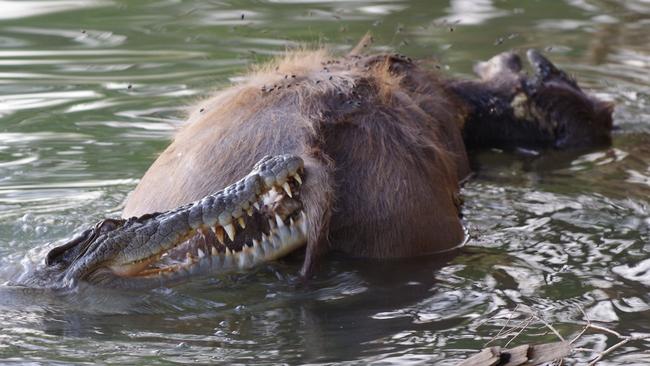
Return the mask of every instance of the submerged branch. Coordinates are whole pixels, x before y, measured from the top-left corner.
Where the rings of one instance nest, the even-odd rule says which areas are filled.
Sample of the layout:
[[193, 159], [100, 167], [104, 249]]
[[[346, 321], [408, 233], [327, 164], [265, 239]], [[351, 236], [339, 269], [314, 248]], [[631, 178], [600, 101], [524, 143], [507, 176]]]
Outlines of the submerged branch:
[[[562, 365], [565, 358], [576, 352], [590, 352], [596, 355], [589, 361], [588, 366], [593, 366], [606, 357], [629, 342], [646, 340], [650, 340], [650, 334], [638, 335], [625, 335], [601, 325], [593, 324], [583, 309], [579, 307], [586, 321], [585, 326], [570, 341], [566, 341], [560, 332], [535, 311], [524, 305], [519, 305], [511, 311], [505, 323], [493, 338], [488, 341], [485, 346], [494, 342], [498, 339], [508, 338], [513, 335], [505, 344], [503, 348], [498, 346], [486, 348], [469, 358], [461, 362], [456, 366], [513, 366], [524, 365], [531, 366], [551, 362], [555, 365]], [[532, 326], [534, 319], [550, 330], [560, 340], [556, 342], [537, 344], [526, 344], [511, 348], [506, 348], [525, 332], [524, 331]], [[616, 337], [618, 342], [602, 351], [572, 346], [590, 331]], [[517, 323], [510, 326], [517, 313], [527, 315], [524, 319]]]

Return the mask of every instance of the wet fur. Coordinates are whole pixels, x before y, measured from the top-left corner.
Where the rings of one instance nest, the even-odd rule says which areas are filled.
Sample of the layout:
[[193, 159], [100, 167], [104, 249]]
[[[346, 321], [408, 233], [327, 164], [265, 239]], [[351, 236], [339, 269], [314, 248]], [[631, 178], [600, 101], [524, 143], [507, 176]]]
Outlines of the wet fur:
[[153, 164], [127, 201], [123, 216], [127, 217], [165, 210], [199, 199], [228, 185], [248, 173], [256, 162], [265, 155], [292, 153], [302, 156], [306, 164], [306, 180], [301, 194], [309, 222], [308, 245], [303, 273], [308, 273], [319, 255], [330, 250], [342, 251], [353, 256], [381, 258], [415, 256], [447, 249], [461, 243], [463, 232], [459, 218], [458, 181], [470, 172], [460, 130], [467, 111], [435, 73], [423, 70], [408, 59], [390, 55], [362, 57], [354, 53], [342, 59], [336, 59], [323, 50], [296, 52], [252, 72], [243, 83], [220, 92], [198, 105], [172, 143]]
[[611, 141], [613, 103], [601, 100], [583, 92], [575, 80], [534, 50], [529, 50], [528, 55], [534, 73], [531, 77], [523, 71], [521, 61], [518, 55], [512, 52], [504, 52], [487, 61], [478, 63], [474, 69], [480, 80], [451, 80], [448, 85], [469, 106], [469, 113], [463, 127], [463, 135], [466, 148], [470, 150], [490, 148], [513, 149], [517, 148], [534, 149], [556, 148], [561, 149], [587, 148], [610, 145]]

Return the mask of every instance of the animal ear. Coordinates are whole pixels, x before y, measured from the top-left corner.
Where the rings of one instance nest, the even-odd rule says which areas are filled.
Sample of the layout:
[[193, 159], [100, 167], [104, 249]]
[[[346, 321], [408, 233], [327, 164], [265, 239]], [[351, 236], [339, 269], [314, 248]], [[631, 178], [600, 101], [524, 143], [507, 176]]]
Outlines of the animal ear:
[[526, 54], [530, 64], [534, 70], [538, 82], [544, 83], [553, 80], [564, 82], [576, 89], [580, 90], [575, 80], [565, 72], [557, 67], [549, 60], [538, 51], [534, 49], [529, 49]]
[[473, 69], [476, 74], [484, 81], [490, 80], [498, 76], [503, 76], [510, 77], [519, 74], [522, 68], [521, 58], [515, 52], [503, 52], [486, 61], [478, 62]]

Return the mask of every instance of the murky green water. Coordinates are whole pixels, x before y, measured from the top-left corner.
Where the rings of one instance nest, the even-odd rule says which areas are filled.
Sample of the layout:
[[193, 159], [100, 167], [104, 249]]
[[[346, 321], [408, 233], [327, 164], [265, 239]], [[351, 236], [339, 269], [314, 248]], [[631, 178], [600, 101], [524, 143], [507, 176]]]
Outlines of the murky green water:
[[[248, 64], [268, 58], [303, 42], [320, 43], [347, 50], [368, 29], [374, 33], [376, 50], [396, 49], [412, 57], [436, 57], [450, 75], [469, 75], [472, 63], [511, 48], [540, 48], [600, 97], [616, 101], [617, 130], [612, 148], [581, 155], [556, 153], [535, 157], [490, 152], [480, 155], [478, 174], [464, 189], [466, 222], [472, 237], [462, 255], [439, 263], [424, 261], [382, 264], [329, 259], [320, 274], [306, 287], [295, 284], [299, 262], [276, 262], [253, 272], [142, 293], [119, 293], [83, 288], [68, 295], [0, 286], [0, 363], [35, 364], [105, 363], [122, 364], [221, 363], [261, 364], [302, 363], [449, 364], [483, 345], [500, 330], [501, 323], [485, 321], [495, 316], [503, 318], [519, 303], [535, 308], [566, 337], [577, 334], [584, 323], [581, 306], [591, 318], [621, 332], [650, 332], [650, 75], [650, 4], [647, 0], [627, 1], [568, 0], [564, 1], [326, 1], [300, 0], [250, 1], [89, 1], [63, 0], [59, 1], [0, 1], [0, 283], [11, 280], [42, 255], [44, 246], [106, 216], [118, 216], [125, 197], [183, 119], [184, 106], [233, 80]], [[629, 343], [608, 358], [613, 366], [650, 364], [649, 343]], [[578, 345], [600, 351], [615, 341], [601, 335], [588, 335]], [[522, 340], [552, 341], [555, 336], [533, 329]], [[582, 352], [576, 360], [586, 360], [591, 355]]]

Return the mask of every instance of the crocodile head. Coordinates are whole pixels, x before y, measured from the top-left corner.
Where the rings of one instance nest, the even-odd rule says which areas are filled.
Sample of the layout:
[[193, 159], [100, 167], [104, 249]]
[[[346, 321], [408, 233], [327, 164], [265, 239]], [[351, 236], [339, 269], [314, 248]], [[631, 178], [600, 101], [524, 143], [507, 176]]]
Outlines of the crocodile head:
[[103, 220], [63, 245], [52, 249], [45, 258], [48, 271], [62, 274], [61, 285], [67, 286], [82, 281], [106, 287], [127, 288], [149, 288], [183, 281], [195, 276], [245, 269], [262, 262], [277, 259], [302, 246], [306, 241], [306, 220], [300, 195], [303, 171], [303, 160], [289, 154], [261, 159], [247, 176], [222, 190], [197, 201], [167, 212], [150, 214], [128, 219], [111, 219]]

